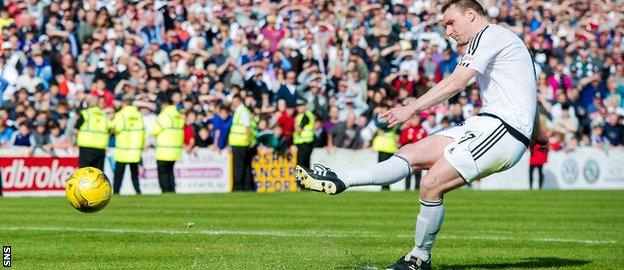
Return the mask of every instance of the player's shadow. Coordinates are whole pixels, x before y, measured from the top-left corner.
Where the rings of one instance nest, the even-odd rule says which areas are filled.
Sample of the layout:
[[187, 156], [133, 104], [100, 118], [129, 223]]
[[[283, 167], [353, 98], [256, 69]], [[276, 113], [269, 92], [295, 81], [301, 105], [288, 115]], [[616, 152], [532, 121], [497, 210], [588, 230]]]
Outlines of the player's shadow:
[[[454, 265], [433, 265], [433, 269], [445, 270], [478, 269], [499, 269], [522, 268], [526, 269], [541, 268], [552, 268], [567, 267], [582, 266], [590, 263], [592, 261], [576, 259], [570, 259], [551, 257], [532, 257], [523, 259], [521, 262], [501, 263], [489, 263], [483, 264], [479, 263]], [[361, 270], [386, 269], [370, 266], [341, 266], [334, 269], [356, 269]]]
[[519, 262], [501, 263], [491, 263], [481, 264], [477, 263], [473, 264], [445, 265], [434, 266], [433, 269], [451, 269], [455, 270], [462, 269], [497, 269], [520, 268], [544, 268], [565, 267], [582, 266], [591, 263], [591, 261], [578, 259], [570, 259], [551, 257], [533, 257], [529, 258], [526, 258]]

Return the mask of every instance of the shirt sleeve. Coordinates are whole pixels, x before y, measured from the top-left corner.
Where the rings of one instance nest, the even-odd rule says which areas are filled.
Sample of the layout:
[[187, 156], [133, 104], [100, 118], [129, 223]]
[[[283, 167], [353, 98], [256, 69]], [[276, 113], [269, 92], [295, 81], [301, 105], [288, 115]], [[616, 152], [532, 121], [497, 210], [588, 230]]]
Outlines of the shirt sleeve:
[[121, 114], [117, 113], [114, 117], [112, 122], [111, 123], [111, 133], [117, 134], [118, 133], [122, 130], [123, 130], [124, 126], [123, 120]]
[[83, 118], [82, 114], [79, 113], [78, 115], [79, 115], [74, 127], [76, 128], [74, 129], [80, 129], [80, 128], [84, 122], [84, 118]]
[[155, 136], [156, 136], [165, 129], [161, 125], [162, 117], [159, 115], [156, 120], [154, 124], [152, 125], [151, 130], [151, 134]]
[[458, 66], [468, 67], [473, 69], [482, 74], [484, 73], [488, 65], [497, 54], [499, 54], [507, 43], [503, 40], [497, 40], [496, 35], [492, 27], [488, 25], [481, 31], [475, 35], [467, 46], [466, 53], [462, 58]]
[[304, 114], [304, 115], [301, 122], [299, 126], [303, 129], [309, 122], [310, 124], [310, 120], [307, 114]]

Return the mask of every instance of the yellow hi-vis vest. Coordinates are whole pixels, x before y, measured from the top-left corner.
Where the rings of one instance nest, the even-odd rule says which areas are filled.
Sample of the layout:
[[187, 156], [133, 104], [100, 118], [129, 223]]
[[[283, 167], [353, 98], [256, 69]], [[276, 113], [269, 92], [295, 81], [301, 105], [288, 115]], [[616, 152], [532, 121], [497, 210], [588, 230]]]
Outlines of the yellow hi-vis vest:
[[105, 150], [109, 142], [109, 132], [110, 122], [106, 114], [98, 107], [91, 107], [80, 112], [84, 121], [80, 127], [77, 136], [77, 145], [80, 147], [85, 147]]
[[141, 160], [141, 156], [145, 141], [145, 129], [142, 115], [136, 106], [124, 106], [121, 110], [116, 113], [113, 122], [113, 128], [116, 135], [114, 156], [116, 162], [131, 163], [137, 163]]
[[313, 113], [309, 111], [305, 111], [307, 112], [298, 115], [295, 119], [295, 125], [299, 127], [305, 114], [308, 117], [309, 121], [302, 129], [300, 132], [293, 132], [293, 143], [296, 144], [310, 143], [314, 141], [314, 126], [315, 118]]
[[151, 134], [157, 138], [156, 149], [156, 160], [165, 161], [174, 161], [180, 158], [182, 151], [184, 136], [183, 130], [184, 124], [183, 118], [174, 105], [171, 105], [164, 108], [157, 117], [156, 121], [152, 127]]
[[[255, 126], [255, 122], [251, 115], [250, 109], [243, 105], [239, 106], [243, 106], [241, 110], [236, 110], [234, 114], [231, 128], [228, 137], [228, 141], [231, 146], [241, 147], [245, 147], [250, 146], [254, 143]], [[241, 117], [243, 117], [243, 114], [247, 114], [250, 119], [250, 126], [248, 127], [241, 123]], [[248, 128], [252, 131], [248, 134]]]
[[395, 153], [397, 150], [398, 141], [397, 143], [397, 135], [394, 128], [384, 132], [375, 136], [372, 142], [372, 147], [374, 151], [386, 153]]

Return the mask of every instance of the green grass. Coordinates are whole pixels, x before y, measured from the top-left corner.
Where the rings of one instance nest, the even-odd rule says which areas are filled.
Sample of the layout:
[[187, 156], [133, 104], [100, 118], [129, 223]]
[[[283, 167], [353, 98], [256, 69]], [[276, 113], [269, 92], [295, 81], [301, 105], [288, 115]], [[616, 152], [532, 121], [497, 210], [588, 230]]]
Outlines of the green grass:
[[[368, 269], [383, 268], [411, 249], [415, 218], [419, 208], [416, 192], [346, 193], [336, 196], [307, 192], [284, 194], [256, 194], [252, 193], [115, 197], [101, 213], [83, 214], [72, 209], [64, 198], [0, 198], [0, 244], [12, 246], [12, 269]], [[514, 269], [519, 268], [624, 269], [624, 191], [541, 191], [527, 192], [458, 190], [445, 196], [446, 218], [434, 249], [434, 269]]]

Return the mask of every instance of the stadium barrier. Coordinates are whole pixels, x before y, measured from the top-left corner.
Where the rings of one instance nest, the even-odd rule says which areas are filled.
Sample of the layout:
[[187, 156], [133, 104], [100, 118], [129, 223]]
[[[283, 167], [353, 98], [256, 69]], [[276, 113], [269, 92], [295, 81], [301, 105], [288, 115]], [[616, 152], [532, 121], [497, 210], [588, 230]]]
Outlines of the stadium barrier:
[[[0, 149], [0, 169], [4, 196], [64, 196], [65, 181], [77, 167], [78, 163], [77, 157], [70, 153], [60, 154], [56, 157], [51, 157], [49, 153], [36, 149], [15, 147]], [[584, 147], [572, 152], [551, 152], [544, 168], [544, 188], [557, 189], [624, 189], [624, 151], [620, 148], [611, 149], [607, 152], [594, 147]], [[230, 192], [232, 187], [231, 178], [231, 154], [227, 151], [217, 152], [201, 149], [193, 154], [184, 153], [181, 159], [176, 164], [176, 192], [181, 193], [199, 193]], [[278, 192], [299, 190], [294, 179], [295, 153], [288, 153], [282, 156], [265, 153], [255, 157], [252, 167], [259, 192]], [[330, 153], [323, 149], [314, 149], [311, 159], [312, 163], [330, 164], [333, 169], [345, 169], [374, 164], [377, 160], [377, 153], [369, 149], [358, 150], [338, 149]], [[528, 189], [529, 167], [529, 155], [527, 151], [516, 166], [509, 170], [472, 183], [472, 189], [507, 189], [524, 190]], [[145, 194], [160, 194], [153, 149], [147, 150], [143, 156], [144, 169], [140, 175], [141, 190]], [[112, 180], [114, 166], [113, 151], [109, 151], [105, 165], [105, 174]], [[134, 193], [128, 170], [120, 190], [121, 195]], [[392, 191], [404, 191], [404, 180], [390, 186]], [[379, 191], [380, 187], [371, 186], [353, 188], [362, 191]]]
[[[336, 170], [355, 168], [362, 166], [370, 165], [376, 163], [378, 159], [377, 153], [369, 149], [356, 150], [344, 149], [337, 149], [333, 152], [329, 152], [324, 149], [315, 149], [312, 155], [312, 163], [320, 163], [325, 164]], [[517, 190], [528, 189], [529, 155], [527, 151], [518, 164], [509, 170], [496, 174], [490, 176], [479, 181], [473, 182], [472, 187], [474, 189], [493, 190], [500, 189], [510, 189]], [[391, 191], [401, 191], [405, 190], [405, 179], [389, 186]], [[349, 190], [370, 191], [377, 191], [381, 190], [381, 186], [367, 186], [365, 187], [357, 187]], [[422, 175], [426, 174], [425, 170]]]
[[[544, 179], [544, 188], [555, 189], [624, 189], [624, 150], [620, 148], [613, 148], [608, 151], [593, 147], [581, 147], [573, 152], [549, 152], [548, 163], [543, 167]], [[491, 190], [529, 190], [529, 161], [530, 155], [528, 150], [514, 167], [506, 171], [498, 173], [472, 183], [472, 189]], [[334, 152], [329, 153], [323, 149], [315, 149], [312, 156], [312, 164], [317, 162], [328, 165], [335, 169], [345, 169], [374, 164], [377, 160], [377, 154], [369, 149], [358, 150], [338, 149]], [[391, 190], [404, 190], [404, 180], [390, 186]], [[358, 187], [359, 190], [376, 191], [381, 187]], [[537, 170], [534, 170], [534, 188], [537, 188]]]
[[[181, 159], [176, 162], [174, 168], [176, 180], [176, 193], [184, 194], [199, 193], [222, 193], [231, 191], [231, 156], [229, 151], [211, 151], [207, 149], [198, 149], [194, 153], [190, 153], [183, 152]], [[161, 191], [158, 180], [155, 153], [153, 149], [145, 150], [142, 156], [143, 169], [139, 175], [139, 181], [142, 194], [160, 194]], [[130, 177], [129, 168], [126, 168], [120, 191], [120, 195], [131, 195], [135, 194]], [[114, 150], [110, 150], [107, 154], [104, 170], [106, 175], [113, 181], [114, 163]]]
[[545, 182], [544, 183], [544, 188], [563, 189], [624, 189], [624, 150], [620, 148], [611, 149], [607, 152], [601, 149], [593, 147], [585, 147], [569, 153], [563, 152], [559, 152], [549, 153], [548, 162], [543, 168]]

